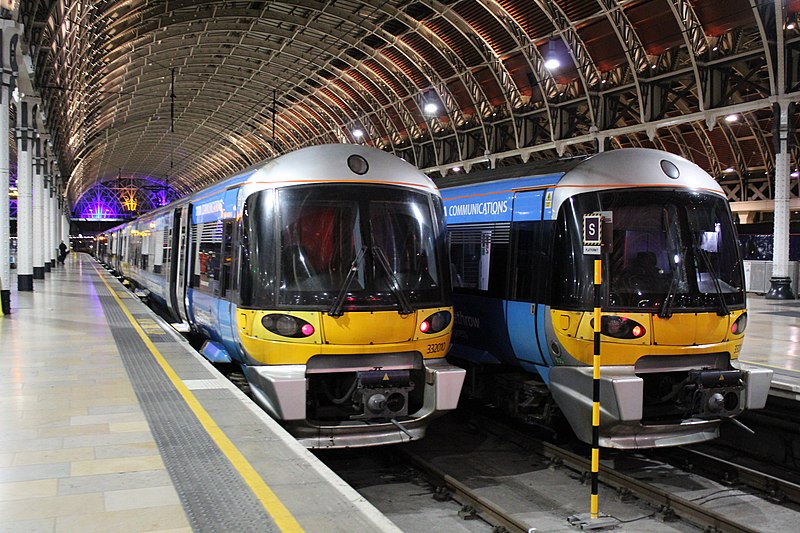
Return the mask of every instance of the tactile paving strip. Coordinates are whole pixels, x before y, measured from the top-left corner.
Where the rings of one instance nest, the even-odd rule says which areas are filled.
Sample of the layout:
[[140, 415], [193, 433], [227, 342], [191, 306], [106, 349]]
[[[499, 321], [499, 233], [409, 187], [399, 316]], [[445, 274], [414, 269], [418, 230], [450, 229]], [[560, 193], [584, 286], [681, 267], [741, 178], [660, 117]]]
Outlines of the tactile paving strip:
[[163, 459], [194, 531], [242, 531], [275, 532], [280, 531], [255, 496], [207, 433], [158, 364], [116, 301], [101, 281], [95, 281], [96, 290], [125, 367]]

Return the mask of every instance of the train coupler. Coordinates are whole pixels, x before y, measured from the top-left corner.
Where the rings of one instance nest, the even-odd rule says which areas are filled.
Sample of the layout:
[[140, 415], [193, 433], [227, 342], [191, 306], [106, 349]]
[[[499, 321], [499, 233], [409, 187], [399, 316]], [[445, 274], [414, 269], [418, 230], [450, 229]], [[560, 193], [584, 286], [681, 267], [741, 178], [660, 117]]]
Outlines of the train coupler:
[[732, 417], [740, 413], [743, 409], [741, 398], [744, 388], [741, 370], [693, 370], [689, 372], [686, 382], [684, 401], [692, 413], [700, 417]]
[[350, 418], [354, 419], [392, 419], [408, 415], [408, 394], [415, 387], [410, 378], [410, 370], [373, 370], [358, 372], [357, 378], [358, 382], [353, 399], [356, 405], [362, 412]]

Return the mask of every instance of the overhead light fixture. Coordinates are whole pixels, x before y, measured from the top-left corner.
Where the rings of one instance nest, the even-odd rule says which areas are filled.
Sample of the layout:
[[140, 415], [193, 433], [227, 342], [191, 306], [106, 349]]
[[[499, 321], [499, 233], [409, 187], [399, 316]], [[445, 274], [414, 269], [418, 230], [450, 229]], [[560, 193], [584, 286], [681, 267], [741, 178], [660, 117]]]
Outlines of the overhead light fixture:
[[732, 167], [728, 167], [722, 172], [727, 173], [734, 173], [735, 171], [736, 170]]
[[793, 30], [796, 28], [796, 24], [794, 22], [790, 22], [792, 23], [787, 24], [786, 29], [789, 30]]
[[357, 128], [352, 131], [352, 133], [353, 137], [357, 139], [358, 139], [364, 136], [364, 131], [358, 128]]
[[725, 117], [725, 121], [729, 123], [738, 122], [739, 118], [738, 114], [730, 114], [726, 116]]
[[796, 178], [800, 177], [800, 172], [797, 170], [793, 171], [795, 172], [790, 173], [790, 177], [795, 178]]
[[424, 104], [424, 112], [430, 114], [434, 114], [439, 111], [439, 107], [436, 103], [432, 102], [428, 102]]
[[454, 172], [459, 172], [461, 171], [461, 167], [459, 166], [455, 166], [450, 169]]
[[554, 41], [550, 40], [547, 46], [547, 51], [544, 57], [544, 66], [546, 69], [551, 71], [559, 68], [561, 64], [557, 54]]
[[547, 70], [553, 70], [558, 69], [561, 65], [560, 61], [556, 58], [552, 57], [546, 60], [545, 59], [544, 65]]

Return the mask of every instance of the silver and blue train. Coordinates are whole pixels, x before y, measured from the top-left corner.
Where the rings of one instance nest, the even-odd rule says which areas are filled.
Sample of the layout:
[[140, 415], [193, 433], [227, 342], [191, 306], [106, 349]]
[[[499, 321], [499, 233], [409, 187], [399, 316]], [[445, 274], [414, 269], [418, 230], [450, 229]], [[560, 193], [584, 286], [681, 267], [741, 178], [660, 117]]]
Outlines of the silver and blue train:
[[385, 152], [357, 145], [328, 145], [305, 148], [261, 163], [216, 184], [105, 233], [98, 240], [98, 256], [164, 309], [180, 329], [193, 331], [205, 339], [200, 352], [211, 362], [240, 368], [255, 400], [308, 448], [363, 446], [403, 442], [422, 437], [431, 419], [456, 407], [466, 371], [446, 362], [452, 328], [451, 290], [442, 200], [433, 182], [416, 168]]
[[[536, 163], [442, 178], [438, 182], [444, 199], [454, 292], [455, 326], [449, 359], [468, 369], [468, 391], [533, 422], [549, 422], [559, 409], [580, 439], [591, 443], [594, 334], [594, 259], [602, 258], [600, 409], [600, 446], [623, 448], [644, 448], [694, 443], [717, 437], [721, 421], [765, 405], [772, 371], [740, 368], [737, 362], [747, 321], [743, 267], [730, 209], [720, 186], [698, 166], [676, 155], [649, 149], [622, 149], [570, 161]], [[601, 257], [585, 253], [583, 237], [583, 216], [603, 213], [609, 245]]]

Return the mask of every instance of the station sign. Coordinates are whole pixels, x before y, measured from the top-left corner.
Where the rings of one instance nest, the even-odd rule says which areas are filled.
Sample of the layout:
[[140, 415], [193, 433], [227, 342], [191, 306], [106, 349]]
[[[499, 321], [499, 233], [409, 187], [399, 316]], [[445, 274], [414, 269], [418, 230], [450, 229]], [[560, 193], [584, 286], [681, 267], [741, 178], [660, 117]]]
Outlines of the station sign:
[[612, 211], [601, 211], [583, 215], [583, 253], [586, 255], [601, 255], [604, 247], [608, 250], [610, 243], [612, 215]]

